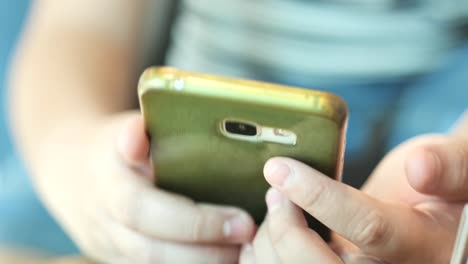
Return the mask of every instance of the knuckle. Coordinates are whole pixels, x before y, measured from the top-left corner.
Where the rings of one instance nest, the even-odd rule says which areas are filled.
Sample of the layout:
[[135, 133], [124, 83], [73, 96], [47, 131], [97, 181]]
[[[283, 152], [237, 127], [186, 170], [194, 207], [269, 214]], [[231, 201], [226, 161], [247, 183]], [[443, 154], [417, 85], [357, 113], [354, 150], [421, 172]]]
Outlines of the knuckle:
[[169, 258], [167, 251], [167, 246], [163, 243], [151, 243], [148, 247], [143, 253], [142, 263], [149, 263], [147, 264], [154, 263], [162, 263], [160, 264], [170, 263]]
[[378, 247], [383, 246], [389, 242], [392, 235], [393, 231], [391, 224], [386, 219], [384, 215], [380, 212], [376, 210], [371, 210], [365, 217], [361, 219], [360, 223], [356, 229], [353, 230], [354, 234], [352, 237], [352, 241], [353, 241], [360, 246], [366, 248], [374, 248]]
[[207, 218], [202, 214], [201, 210], [196, 210], [196, 211], [192, 217], [191, 221], [188, 221], [187, 232], [188, 236], [191, 241], [199, 241], [204, 240], [204, 228], [206, 225]]
[[304, 231], [294, 227], [290, 227], [292, 228], [287, 228], [283, 229], [280, 231], [274, 233], [276, 234], [271, 237], [271, 243], [273, 247], [277, 249], [284, 248], [286, 244], [287, 245], [291, 243], [293, 241], [295, 241], [295, 238], [300, 237], [303, 233]]
[[460, 181], [463, 181], [459, 184], [462, 184], [461, 186], [465, 186], [463, 184], [464, 184], [468, 182], [468, 145], [458, 145], [456, 148], [457, 151], [459, 155], [459, 164], [458, 168], [459, 168], [462, 175], [461, 176], [463, 177], [459, 177]]
[[[463, 190], [468, 187], [468, 144], [460, 144], [458, 141], [451, 146], [450, 150], [451, 152], [449, 156], [447, 153], [439, 154], [439, 160], [438, 173], [441, 173], [444, 177], [444, 187], [450, 190], [454, 191]], [[443, 155], [445, 154], [445, 158]]]
[[313, 211], [318, 207], [317, 205], [322, 201], [324, 196], [327, 195], [327, 190], [328, 190], [326, 181], [321, 180], [316, 182], [316, 184], [312, 185], [305, 184], [300, 186], [298, 191], [293, 191], [292, 195], [296, 195], [297, 202], [303, 209]]
[[114, 238], [108, 234], [108, 235], [97, 238], [99, 242], [94, 245], [91, 252], [84, 251], [86, 255], [98, 261], [106, 262], [120, 258], [126, 259], [133, 255], [129, 248], [130, 248], [123, 240]]
[[274, 231], [274, 235], [271, 235], [271, 243], [274, 249], [275, 248], [281, 248], [284, 242], [287, 241], [287, 236], [291, 233], [287, 232], [290, 230], [283, 229], [283, 230], [275, 232]]
[[116, 205], [120, 208], [118, 211], [117, 217], [127, 225], [138, 231], [140, 230], [139, 221], [140, 216], [142, 211], [143, 204], [143, 200], [144, 192], [136, 188], [132, 188], [127, 191], [127, 195], [124, 195], [123, 201]]
[[150, 239], [132, 231], [129, 232], [124, 226], [116, 226], [113, 235], [109, 237], [108, 243], [113, 244], [112, 261], [106, 260], [110, 263], [115, 263], [117, 259], [125, 259], [129, 261], [129, 263], [140, 263], [144, 264], [148, 263], [168, 263], [166, 260], [167, 256], [166, 247], [166, 243], [157, 239]]

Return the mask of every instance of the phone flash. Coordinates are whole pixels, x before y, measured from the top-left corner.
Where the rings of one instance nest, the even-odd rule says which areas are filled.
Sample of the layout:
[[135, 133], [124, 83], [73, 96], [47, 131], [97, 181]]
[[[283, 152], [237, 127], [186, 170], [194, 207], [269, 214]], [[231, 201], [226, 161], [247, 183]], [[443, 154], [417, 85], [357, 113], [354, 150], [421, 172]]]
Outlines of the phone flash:
[[172, 83], [173, 88], [177, 91], [182, 91], [185, 87], [185, 80], [181, 78], [177, 78], [179, 79], [175, 79]]
[[293, 132], [291, 131], [278, 128], [274, 128], [262, 126], [260, 129], [259, 134], [259, 138], [263, 141], [276, 143], [288, 145], [296, 145], [297, 141], [297, 135]]

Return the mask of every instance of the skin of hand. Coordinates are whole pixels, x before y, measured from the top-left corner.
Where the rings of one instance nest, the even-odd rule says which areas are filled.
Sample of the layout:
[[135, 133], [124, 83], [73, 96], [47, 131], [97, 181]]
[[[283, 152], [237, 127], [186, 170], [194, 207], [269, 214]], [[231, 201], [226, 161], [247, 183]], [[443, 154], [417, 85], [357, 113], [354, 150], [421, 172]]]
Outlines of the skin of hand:
[[[241, 263], [364, 263], [448, 263], [451, 256], [461, 211], [468, 200], [468, 145], [467, 114], [456, 129], [451, 135], [424, 135], [410, 140], [396, 148], [383, 159], [361, 191], [330, 179], [313, 169], [297, 161], [286, 158], [274, 158], [267, 162], [264, 172], [266, 180], [273, 186], [266, 194], [266, 200], [269, 210], [266, 220], [259, 229], [253, 243], [243, 247], [240, 259]], [[322, 222], [334, 231], [332, 244], [328, 245], [312, 230], [307, 227], [301, 208]]]
[[[84, 251], [99, 260], [111, 263], [236, 263], [239, 255], [239, 245], [252, 239], [255, 225], [249, 215], [240, 209], [196, 203], [185, 197], [155, 188], [152, 171], [148, 161], [149, 144], [145, 134], [143, 121], [139, 113], [126, 113], [108, 120], [103, 120], [88, 133], [83, 134], [83, 129], [79, 133], [84, 140], [68, 143], [74, 151], [57, 158], [44, 166], [51, 169], [43, 173], [57, 174], [56, 171], [67, 172], [69, 177], [56, 180], [57, 189], [51, 189], [52, 195], [48, 200], [57, 217]], [[52, 145], [50, 152], [58, 151]]]
[[154, 185], [148, 158], [149, 145], [140, 113], [128, 111], [135, 108], [137, 60], [141, 38], [139, 33], [144, 10], [157, 10], [154, 6], [148, 8], [146, 4], [154, 1], [109, 0], [97, 1], [75, 1], [71, 0], [51, 1], [34, 1], [33, 6], [13, 64], [10, 83], [12, 123], [18, 146], [39, 196], [51, 213], [86, 255], [105, 263], [237, 263], [240, 244], [251, 240], [254, 232], [254, 223], [248, 215], [239, 209], [196, 203], [185, 197], [158, 189]]

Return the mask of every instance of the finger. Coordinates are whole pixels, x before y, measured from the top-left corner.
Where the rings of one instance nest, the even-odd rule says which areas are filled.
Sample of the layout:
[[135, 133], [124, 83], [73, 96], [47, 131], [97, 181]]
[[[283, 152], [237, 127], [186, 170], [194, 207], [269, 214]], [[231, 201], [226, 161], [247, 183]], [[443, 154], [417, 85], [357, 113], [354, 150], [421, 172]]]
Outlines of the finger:
[[248, 242], [252, 238], [255, 226], [253, 220], [246, 212], [236, 208], [194, 203], [193, 201], [185, 197], [157, 189], [148, 183], [136, 177], [128, 177], [129, 179], [116, 184], [108, 196], [106, 201], [112, 216], [138, 232], [161, 239], [184, 242], [190, 242], [217, 243], [221, 242], [230, 243], [239, 243]]
[[416, 146], [410, 153], [406, 161], [406, 175], [411, 186], [417, 191], [426, 194], [435, 195], [452, 200], [464, 200], [468, 199], [468, 140], [460, 137], [450, 136], [438, 137], [436, 140]]
[[272, 245], [268, 230], [267, 219], [260, 227], [257, 233], [253, 242], [253, 248], [255, 259], [255, 263], [272, 263], [270, 264], [281, 263]]
[[289, 201], [282, 193], [273, 188], [268, 191], [266, 199], [268, 207], [268, 229], [272, 245], [275, 251], [282, 263], [342, 263], [340, 259], [320, 237], [317, 233], [307, 227], [307, 223], [300, 209]]
[[270, 184], [281, 191], [286, 197], [313, 216], [329, 228], [345, 238], [355, 244], [365, 252], [387, 259], [402, 255], [411, 257], [416, 250], [411, 251], [416, 244], [420, 249], [428, 246], [427, 241], [436, 240], [437, 232], [427, 234], [428, 222], [433, 221], [425, 216], [417, 215], [409, 206], [384, 204], [351, 187], [328, 177], [300, 162], [286, 158], [272, 158], [265, 166], [265, 177]]
[[388, 264], [388, 263], [379, 259], [375, 257], [363, 254], [355, 253], [356, 254], [351, 254], [343, 256], [342, 257], [344, 263], [347, 264]]
[[253, 250], [253, 248], [251, 244], [246, 244], [242, 247], [239, 259], [239, 263], [242, 264], [255, 264], [255, 256]]
[[139, 113], [129, 114], [126, 118], [117, 137], [117, 141], [116, 143], [118, 152], [122, 158], [129, 166], [138, 170], [145, 175], [152, 175], [152, 171], [149, 160], [149, 154], [150, 144], [146, 135], [143, 117]]
[[336, 233], [332, 232], [331, 236], [331, 240], [332, 241], [328, 242], [330, 247], [334, 253], [341, 257], [342, 256], [346, 254], [350, 254], [360, 252], [361, 250], [355, 245], [349, 241], [345, 239]]
[[222, 246], [182, 243], [164, 241], [159, 239], [149, 238], [141, 235], [134, 231], [123, 226], [118, 223], [113, 223], [111, 230], [113, 238], [113, 245], [116, 251], [120, 253], [121, 257], [110, 263], [122, 263], [122, 258], [128, 260], [124, 263], [166, 263], [170, 264], [177, 263], [238, 263], [239, 247], [235, 246]]

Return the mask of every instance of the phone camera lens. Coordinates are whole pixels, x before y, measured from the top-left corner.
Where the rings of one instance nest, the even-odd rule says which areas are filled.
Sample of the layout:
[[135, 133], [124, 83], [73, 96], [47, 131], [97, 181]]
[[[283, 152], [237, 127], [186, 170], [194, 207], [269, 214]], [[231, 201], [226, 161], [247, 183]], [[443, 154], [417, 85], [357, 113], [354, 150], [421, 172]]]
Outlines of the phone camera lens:
[[246, 136], [255, 136], [257, 133], [257, 129], [255, 125], [234, 121], [226, 121], [225, 124], [225, 129], [228, 133]]

